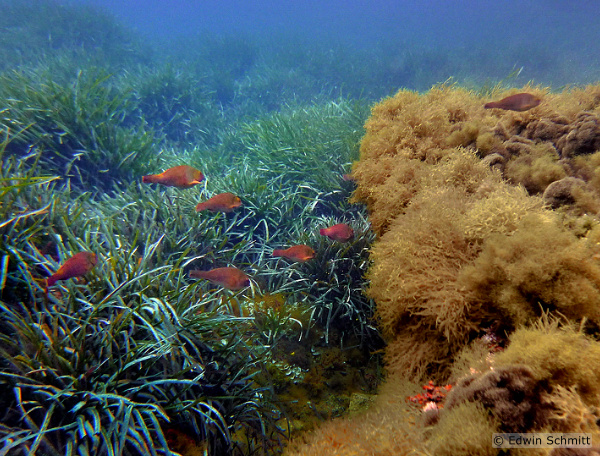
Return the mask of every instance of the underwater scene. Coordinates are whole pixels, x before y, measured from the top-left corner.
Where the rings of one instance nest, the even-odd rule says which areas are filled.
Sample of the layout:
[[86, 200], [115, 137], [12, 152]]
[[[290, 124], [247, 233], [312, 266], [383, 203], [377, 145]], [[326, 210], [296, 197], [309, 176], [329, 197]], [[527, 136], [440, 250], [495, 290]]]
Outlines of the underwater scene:
[[[522, 1], [264, 0], [0, 0], [0, 456], [268, 456], [272, 455], [573, 456], [600, 454], [600, 49], [599, 4], [595, 1], [526, 0]], [[498, 433], [576, 433], [592, 437], [586, 448], [497, 448], [492, 439]]]

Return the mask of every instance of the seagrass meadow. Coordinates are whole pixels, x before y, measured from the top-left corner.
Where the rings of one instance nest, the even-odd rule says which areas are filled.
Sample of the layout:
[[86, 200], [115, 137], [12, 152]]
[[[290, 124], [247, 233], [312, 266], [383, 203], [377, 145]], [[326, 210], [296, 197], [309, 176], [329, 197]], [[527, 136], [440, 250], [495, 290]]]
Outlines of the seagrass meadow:
[[[35, 85], [30, 75], [10, 73], [6, 91], [20, 77], [25, 90], [9, 100], [3, 112], [2, 178], [2, 348], [2, 447], [6, 454], [233, 454], [275, 453], [281, 450], [294, 422], [296, 428], [310, 427], [318, 420], [343, 413], [354, 389], [372, 391], [377, 381], [378, 357], [370, 353], [382, 343], [372, 321], [373, 302], [363, 294], [371, 235], [363, 208], [348, 204], [351, 185], [340, 178], [357, 149], [364, 106], [343, 100], [279, 112], [240, 127], [235, 136], [236, 146], [247, 150], [244, 156], [222, 153], [207, 155], [198, 148], [183, 150], [174, 144], [156, 152], [156, 134], [139, 125], [123, 126], [130, 100], [113, 91], [108, 78], [90, 79], [80, 72], [73, 86]], [[194, 164], [208, 176], [201, 188], [185, 190], [143, 186], [141, 174], [180, 163]], [[243, 269], [252, 277], [251, 287], [237, 294], [188, 279], [188, 270], [230, 265]], [[43, 280], [73, 253], [80, 251], [95, 252], [99, 262], [84, 279], [65, 281], [45, 292]], [[232, 214], [195, 213], [196, 202], [222, 190], [236, 192], [244, 206]], [[312, 244], [317, 256], [310, 264], [295, 264], [271, 257], [272, 249], [296, 243]], [[319, 228], [340, 221], [350, 222], [356, 233], [351, 243], [335, 243], [318, 234]], [[333, 156], [327, 167], [319, 157]], [[306, 177], [294, 169], [312, 169]]]
[[[55, 8], [51, 1], [28, 6], [18, 2], [5, 2], [13, 20], [19, 19], [31, 46], [23, 46], [17, 62], [8, 55], [0, 79], [1, 180], [0, 307], [0, 455], [19, 455], [280, 454], [290, 435], [310, 428], [325, 419], [346, 413], [352, 393], [374, 392], [380, 377], [380, 337], [373, 320], [373, 301], [363, 294], [371, 234], [364, 207], [347, 202], [354, 185], [341, 179], [357, 156], [367, 102], [317, 94], [310, 103], [301, 103], [282, 95], [272, 107], [241, 92], [260, 89], [246, 79], [253, 58], [243, 61], [234, 57], [256, 53], [240, 40], [215, 39], [204, 44], [196, 61], [147, 66], [154, 57], [134, 37], [107, 17], [87, 8]], [[187, 190], [143, 184], [141, 177], [182, 163], [200, 169], [205, 177], [202, 184]], [[252, 277], [250, 287], [235, 293], [188, 277], [189, 270], [236, 266]], [[45, 279], [76, 252], [94, 252], [98, 262], [89, 273], [45, 287]], [[231, 213], [198, 213], [196, 203], [226, 190], [240, 196], [243, 206]], [[272, 250], [305, 243], [315, 250], [315, 259], [304, 264], [271, 257]], [[318, 234], [320, 228], [343, 222], [352, 225], [356, 236], [348, 243], [338, 243]], [[45, 42], [36, 27], [52, 29], [52, 42]], [[24, 37], [2, 32], [6, 45]], [[202, 60], [209, 56], [222, 58], [207, 67]], [[78, 38], [82, 28], [91, 36], [89, 42]], [[196, 65], [210, 68], [201, 74], [194, 69]], [[101, 46], [102, 52], [91, 52], [90, 46]]]
[[[459, 54], [414, 43], [398, 51], [386, 42], [373, 49], [241, 35], [182, 37], [153, 44], [100, 10], [74, 2], [0, 0], [0, 456], [144, 456], [357, 455], [495, 455], [489, 436], [494, 432], [588, 432], [599, 438], [600, 382], [600, 177], [600, 88], [593, 85], [556, 90], [529, 82], [516, 63], [524, 51], [514, 47], [492, 65], [477, 64], [480, 49]], [[559, 86], [571, 80], [574, 62], [552, 54], [552, 72], [543, 64], [550, 56], [541, 52], [527, 57], [537, 78]], [[181, 165], [193, 166], [205, 176], [199, 184], [186, 189], [144, 183], [142, 177]], [[235, 266], [249, 276], [249, 286], [234, 291], [190, 276], [191, 271]], [[521, 90], [542, 98], [540, 105], [526, 112], [484, 110], [484, 103]], [[47, 280], [78, 251], [96, 254], [94, 267], [47, 287]], [[238, 196], [243, 204], [229, 212], [195, 211], [198, 203], [226, 191]], [[315, 257], [305, 262], [273, 257], [273, 250], [308, 245]], [[346, 223], [355, 234], [347, 243], [321, 235], [320, 229]], [[436, 395], [423, 411], [423, 383]], [[579, 81], [590, 82], [591, 69]]]

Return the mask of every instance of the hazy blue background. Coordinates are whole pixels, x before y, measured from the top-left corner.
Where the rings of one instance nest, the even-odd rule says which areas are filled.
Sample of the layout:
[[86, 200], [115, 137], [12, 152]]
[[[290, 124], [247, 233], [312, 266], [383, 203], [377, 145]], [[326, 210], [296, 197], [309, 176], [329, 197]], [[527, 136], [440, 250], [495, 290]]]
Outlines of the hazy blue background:
[[598, 23], [600, 9], [598, 1], [517, 0], [509, 1], [462, 0], [455, 1], [325, 0], [264, 0], [260, 1], [206, 0], [84, 0], [90, 4], [100, 6], [113, 13], [125, 23], [152, 37], [170, 37], [201, 32], [224, 33], [250, 33], [260, 35], [282, 32], [293, 32], [313, 38], [335, 39], [354, 44], [371, 44], [383, 40], [418, 40], [423, 43], [459, 46], [478, 45], [483, 41], [501, 46], [508, 41], [531, 40], [579, 46], [600, 37]]
[[196, 35], [233, 35], [267, 39], [282, 36], [295, 39], [300, 47], [305, 42], [335, 45], [380, 53], [394, 71], [396, 66], [406, 66], [406, 52], [433, 54], [426, 60], [433, 68], [436, 64], [437, 53], [451, 53], [450, 59], [469, 61], [456, 75], [442, 74], [440, 78], [451, 76], [468, 79], [469, 66], [477, 76], [473, 79], [505, 77], [510, 68], [523, 68], [521, 79], [556, 85], [597, 81], [600, 64], [600, 28], [597, 21], [600, 16], [600, 2], [590, 0], [577, 2], [552, 0], [499, 1], [473, 0], [466, 1], [314, 0], [293, 1], [285, 0], [242, 1], [228, 0], [177, 0], [173, 1], [155, 0], [78, 0], [102, 8], [114, 15], [126, 26], [134, 29], [152, 42], [166, 42]]

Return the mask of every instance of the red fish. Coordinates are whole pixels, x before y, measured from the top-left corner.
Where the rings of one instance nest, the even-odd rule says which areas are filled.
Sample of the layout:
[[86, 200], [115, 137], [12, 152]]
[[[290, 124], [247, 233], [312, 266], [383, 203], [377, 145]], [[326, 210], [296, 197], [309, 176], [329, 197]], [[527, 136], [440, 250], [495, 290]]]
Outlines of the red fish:
[[161, 173], [152, 175], [147, 175], [142, 177], [142, 183], [155, 183], [185, 189], [201, 183], [204, 178], [202, 172], [188, 165], [182, 165], [170, 168]]
[[241, 206], [242, 202], [240, 198], [232, 193], [227, 192], [218, 194], [212, 197], [208, 200], [200, 203], [196, 206], [196, 211], [201, 211], [208, 210], [212, 212], [231, 212], [236, 208]]
[[519, 93], [504, 98], [498, 101], [488, 103], [484, 105], [485, 109], [495, 108], [499, 109], [517, 111], [526, 111], [539, 105], [541, 101], [540, 97], [527, 93]]
[[221, 286], [230, 290], [235, 291], [242, 289], [250, 285], [250, 278], [242, 271], [234, 267], [225, 267], [208, 270], [209, 271], [192, 270], [188, 273], [190, 278], [198, 278], [205, 279], [214, 284]]
[[91, 271], [91, 270], [97, 263], [97, 256], [93, 253], [84, 251], [75, 254], [65, 261], [55, 273], [47, 279], [46, 284], [47, 287], [53, 286], [58, 280], [64, 280], [75, 277], [79, 277], [84, 275]]
[[344, 223], [340, 223], [327, 228], [320, 229], [320, 234], [328, 237], [333, 240], [341, 242], [346, 242], [352, 239], [354, 235], [353, 229], [348, 225]]
[[300, 262], [304, 262], [314, 258], [315, 254], [314, 250], [310, 247], [306, 245], [296, 245], [286, 249], [277, 249], [273, 250], [272, 257], [282, 257], [294, 261]]

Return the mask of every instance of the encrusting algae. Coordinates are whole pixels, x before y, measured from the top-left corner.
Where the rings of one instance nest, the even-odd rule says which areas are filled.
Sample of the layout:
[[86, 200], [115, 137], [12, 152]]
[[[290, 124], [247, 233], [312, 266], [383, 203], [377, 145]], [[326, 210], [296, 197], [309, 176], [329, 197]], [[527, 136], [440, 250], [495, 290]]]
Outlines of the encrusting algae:
[[[600, 173], [600, 85], [553, 94], [544, 88], [530, 87], [485, 98], [462, 88], [443, 85], [421, 95], [404, 89], [373, 107], [361, 145], [360, 160], [354, 164], [351, 177], [358, 184], [352, 200], [367, 204], [371, 224], [378, 237], [371, 250], [368, 293], [376, 303], [379, 326], [386, 341], [387, 382], [376, 401], [382, 405], [400, 391], [412, 398], [420, 389], [407, 390], [410, 381], [452, 385], [446, 399], [398, 407], [383, 414], [379, 405], [353, 418], [333, 421], [289, 448], [289, 455], [334, 454], [338, 455], [373, 454], [495, 455], [501, 450], [492, 448], [492, 432], [588, 432], [600, 438], [599, 418], [600, 361], [596, 360], [600, 333]], [[390, 421], [399, 425], [387, 431]]]

